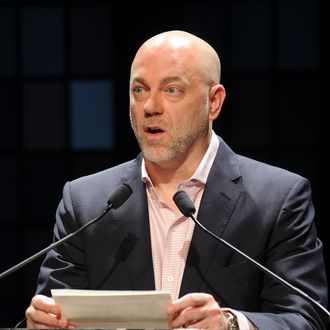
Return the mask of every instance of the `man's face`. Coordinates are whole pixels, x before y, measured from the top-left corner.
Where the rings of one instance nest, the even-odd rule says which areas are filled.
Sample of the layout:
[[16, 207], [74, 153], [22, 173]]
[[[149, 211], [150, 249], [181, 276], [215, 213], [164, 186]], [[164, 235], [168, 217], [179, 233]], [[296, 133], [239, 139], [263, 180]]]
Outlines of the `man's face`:
[[201, 141], [206, 139], [209, 131], [209, 121], [208, 117], [209, 105], [209, 88], [195, 68], [194, 59], [189, 60], [185, 55], [171, 51], [156, 52], [148, 49], [135, 59], [131, 71], [130, 94], [130, 112], [131, 124], [143, 154], [146, 159], [156, 163], [166, 162], [191, 152]]

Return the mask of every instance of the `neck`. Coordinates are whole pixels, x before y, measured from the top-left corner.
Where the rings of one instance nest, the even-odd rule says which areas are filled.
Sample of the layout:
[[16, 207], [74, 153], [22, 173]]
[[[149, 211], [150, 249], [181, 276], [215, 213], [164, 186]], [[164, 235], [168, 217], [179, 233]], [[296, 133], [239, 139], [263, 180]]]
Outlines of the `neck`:
[[190, 179], [196, 170], [203, 158], [207, 150], [211, 140], [211, 133], [205, 139], [201, 139], [184, 153], [177, 157], [166, 161], [159, 162], [151, 161], [145, 158], [145, 165], [146, 169], [156, 191], [166, 202], [172, 209], [180, 213], [172, 199], [180, 183]]

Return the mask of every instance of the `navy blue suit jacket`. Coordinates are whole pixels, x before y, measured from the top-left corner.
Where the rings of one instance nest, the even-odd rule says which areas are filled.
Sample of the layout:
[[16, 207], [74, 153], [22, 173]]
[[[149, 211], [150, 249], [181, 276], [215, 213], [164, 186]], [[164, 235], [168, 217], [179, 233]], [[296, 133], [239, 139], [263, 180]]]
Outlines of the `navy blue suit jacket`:
[[[261, 263], [326, 306], [327, 302], [327, 284], [322, 252], [322, 245], [317, 236], [314, 224], [314, 210], [311, 200], [311, 191], [309, 181], [299, 175], [235, 154], [220, 138], [220, 147], [208, 178], [197, 218], [207, 228]], [[37, 292], [50, 295], [50, 288], [63, 288], [129, 290], [155, 290], [146, 192], [141, 176], [141, 154], [136, 159], [101, 172], [77, 179], [65, 185], [62, 199], [57, 210], [54, 237], [58, 239], [76, 230], [89, 220], [99, 215], [106, 207], [106, 202], [111, 192], [122, 182], [126, 182], [133, 188], [133, 193], [126, 203], [116, 210], [112, 210], [101, 220], [68, 242], [48, 253], [41, 268]], [[181, 286], [180, 296], [190, 292], [204, 292], [212, 294], [221, 306], [226, 306], [241, 311], [260, 329], [326, 329], [327, 316], [307, 301], [263, 273], [248, 261], [195, 226]]]

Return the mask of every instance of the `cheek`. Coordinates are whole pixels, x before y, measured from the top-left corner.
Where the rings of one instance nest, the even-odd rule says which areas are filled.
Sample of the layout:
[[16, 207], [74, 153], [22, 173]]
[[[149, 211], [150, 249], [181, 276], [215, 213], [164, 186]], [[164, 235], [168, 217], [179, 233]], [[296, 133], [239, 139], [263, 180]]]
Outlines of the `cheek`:
[[136, 128], [136, 116], [134, 110], [130, 109], [129, 113], [131, 125], [134, 127], [132, 128]]
[[131, 117], [132, 117], [136, 118], [138, 114], [138, 110], [137, 109], [136, 104], [132, 103], [130, 103], [130, 113]]
[[184, 122], [187, 126], [187, 123], [192, 126], [199, 126], [203, 123], [208, 120], [209, 115], [207, 105], [204, 105], [206, 104], [201, 102], [197, 102], [194, 104], [190, 104], [186, 107], [180, 112], [181, 114], [180, 118], [177, 118], [178, 121], [184, 125]]
[[171, 117], [171, 121], [173, 130], [174, 133], [178, 135], [184, 135], [188, 132], [195, 131], [196, 127], [200, 125], [200, 118], [195, 115], [192, 114], [194, 113], [185, 113], [180, 115], [174, 116]]
[[130, 104], [130, 111], [135, 118], [136, 118], [140, 117], [144, 115], [143, 106], [141, 103], [136, 103], [138, 102], [131, 101]]

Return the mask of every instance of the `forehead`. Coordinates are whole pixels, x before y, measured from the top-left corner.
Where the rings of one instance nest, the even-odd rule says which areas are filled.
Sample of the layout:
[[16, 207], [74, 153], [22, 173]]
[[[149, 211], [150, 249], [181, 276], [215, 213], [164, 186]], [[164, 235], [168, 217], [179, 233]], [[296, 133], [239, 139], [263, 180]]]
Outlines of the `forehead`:
[[169, 77], [183, 77], [190, 78], [196, 73], [196, 69], [194, 66], [194, 55], [184, 51], [171, 48], [172, 49], [164, 49], [160, 50], [152, 47], [141, 50], [138, 52], [132, 64], [131, 71], [131, 81], [136, 79], [159, 80], [163, 80]]

